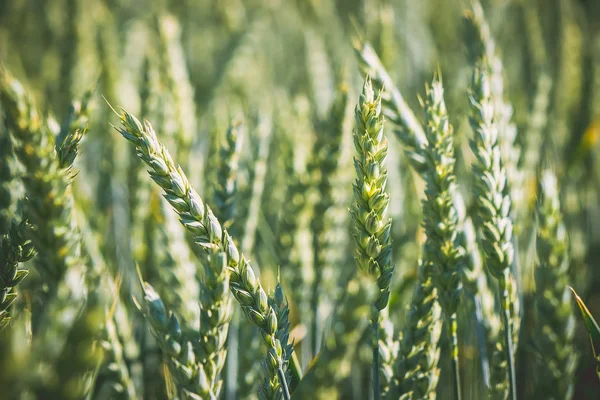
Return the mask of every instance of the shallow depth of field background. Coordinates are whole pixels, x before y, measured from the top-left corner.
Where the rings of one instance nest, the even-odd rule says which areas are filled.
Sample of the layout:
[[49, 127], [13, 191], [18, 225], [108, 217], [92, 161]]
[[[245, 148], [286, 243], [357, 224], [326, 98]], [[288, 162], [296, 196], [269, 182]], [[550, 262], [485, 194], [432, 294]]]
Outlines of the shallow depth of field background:
[[[144, 263], [144, 228], [134, 226], [135, 195], [129, 172], [142, 166], [127, 142], [110, 126], [119, 122], [104, 100], [138, 115], [152, 75], [156, 113], [147, 115], [162, 139], [181, 129], [190, 148], [187, 175], [200, 194], [210, 199], [215, 185], [214, 167], [229, 121], [243, 121], [243, 145], [239, 173], [238, 217], [232, 227], [247, 242], [244, 251], [258, 269], [264, 289], [274, 289], [279, 266], [283, 288], [290, 303], [292, 336], [296, 339], [296, 351], [304, 368], [309, 364], [302, 345], [309, 340], [313, 318], [324, 330], [348, 275], [355, 270], [348, 227], [353, 178], [352, 115], [363, 81], [351, 41], [358, 34], [370, 41], [405, 98], [420, 119], [423, 115], [418, 98], [436, 71], [441, 71], [450, 118], [456, 132], [457, 172], [461, 188], [469, 194], [471, 154], [467, 141], [473, 134], [469, 126], [467, 86], [471, 76], [463, 16], [470, 2], [455, 0], [181, 0], [145, 1], [121, 0], [0, 0], [0, 60], [31, 91], [40, 110], [58, 124], [65, 119], [71, 101], [96, 85], [91, 119], [76, 165], [80, 170], [73, 187], [75, 198], [88, 218], [109, 271], [121, 280], [120, 295], [134, 324], [134, 335], [142, 336], [143, 320], [130, 298], [141, 294], [134, 267], [138, 264], [146, 280], [161, 280]], [[541, 164], [553, 167], [559, 178], [562, 204], [571, 242], [571, 283], [596, 317], [600, 315], [600, 4], [597, 0], [487, 0], [482, 3], [505, 68], [506, 93], [513, 106], [527, 190], [519, 207], [530, 207], [529, 220], [517, 221], [523, 322], [516, 367], [521, 398], [532, 398], [528, 385], [545, 359], [535, 344], [532, 294], [535, 289], [532, 226], [537, 186], [536, 173]], [[395, 270], [389, 316], [400, 331], [415, 280], [423, 235], [420, 225], [423, 182], [411, 172], [390, 124], [389, 182]], [[319, 167], [312, 165], [316, 135], [328, 133], [322, 125], [341, 86], [348, 90], [350, 107], [332, 182], [334, 203], [324, 216], [330, 245], [321, 301], [315, 318], [309, 314], [314, 273], [312, 232], [320, 196]], [[596, 399], [599, 389], [587, 336], [577, 314], [578, 329], [575, 341], [581, 357], [576, 376], [575, 399]], [[461, 366], [465, 398], [477, 398], [468, 387], [477, 385], [477, 355], [469, 329], [465, 328], [461, 341]], [[451, 379], [447, 351], [446, 335], [442, 335], [441, 374], [437, 398], [451, 398]], [[352, 392], [355, 399], [368, 399], [369, 369], [358, 362]], [[252, 330], [247, 344], [229, 352], [229, 358], [257, 346], [258, 365], [264, 353]], [[264, 187], [252, 205], [253, 179], [264, 172]], [[248, 391], [231, 398], [252, 398], [258, 375], [249, 377]], [[180, 82], [170, 82], [161, 68], [170, 62]], [[291, 234], [296, 238], [290, 254], [280, 254]], [[158, 239], [152, 250], [160, 260], [166, 251]], [[299, 205], [296, 215], [284, 215], [291, 201]], [[22, 288], [27, 293], [37, 281], [34, 273]], [[178, 100], [173, 98], [172, 85], [190, 82], [180, 87]], [[18, 311], [26, 308], [25, 295], [15, 306]], [[295, 231], [286, 231], [294, 217]], [[148, 394], [146, 398], [160, 398], [160, 394]]]

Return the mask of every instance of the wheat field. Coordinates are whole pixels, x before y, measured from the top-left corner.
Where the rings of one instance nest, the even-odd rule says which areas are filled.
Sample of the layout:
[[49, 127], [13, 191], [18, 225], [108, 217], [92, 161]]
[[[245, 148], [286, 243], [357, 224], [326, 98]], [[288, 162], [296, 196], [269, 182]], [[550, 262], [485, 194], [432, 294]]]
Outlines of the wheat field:
[[0, 399], [110, 400], [115, 399], [243, 400], [336, 399], [361, 400], [599, 399], [600, 391], [600, 281], [600, 2], [585, 0], [0, 0]]

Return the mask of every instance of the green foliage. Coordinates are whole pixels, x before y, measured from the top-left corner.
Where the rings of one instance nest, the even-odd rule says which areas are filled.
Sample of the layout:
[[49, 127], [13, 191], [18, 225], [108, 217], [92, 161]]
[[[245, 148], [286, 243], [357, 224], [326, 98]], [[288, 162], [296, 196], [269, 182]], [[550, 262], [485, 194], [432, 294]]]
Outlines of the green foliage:
[[[596, 373], [600, 331], [592, 318], [600, 301], [599, 159], [600, 125], [600, 7], [593, 1], [566, 0], [545, 2], [367, 0], [291, 1], [251, 0], [193, 1], [0, 0], [0, 395], [12, 399], [212, 399], [216, 400], [301, 399], [503, 399], [511, 398], [598, 399], [600, 382], [586, 377]], [[585, 318], [577, 319], [567, 286], [583, 294], [575, 297]], [[582, 334], [586, 327], [591, 335], [592, 353]]]

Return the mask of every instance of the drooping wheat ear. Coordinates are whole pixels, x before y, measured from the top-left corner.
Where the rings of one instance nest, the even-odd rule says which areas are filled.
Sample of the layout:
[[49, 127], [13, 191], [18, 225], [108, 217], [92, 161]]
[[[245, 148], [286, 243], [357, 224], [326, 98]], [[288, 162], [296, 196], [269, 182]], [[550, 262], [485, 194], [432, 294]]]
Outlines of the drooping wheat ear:
[[504, 320], [505, 332], [505, 349], [508, 362], [511, 398], [515, 399], [514, 351], [512, 329], [515, 317], [511, 310], [518, 298], [511, 295], [511, 268], [514, 256], [514, 251], [512, 239], [511, 202], [506, 173], [498, 140], [499, 134], [498, 127], [495, 120], [494, 105], [491, 95], [491, 70], [486, 58], [482, 58], [478, 62], [474, 71], [470, 92], [472, 115], [469, 120], [476, 136], [470, 143], [477, 160], [474, 165], [476, 210], [475, 222], [481, 229], [481, 241], [486, 266], [492, 275], [498, 280], [500, 301]]
[[238, 252], [233, 240], [215, 217], [209, 206], [205, 204], [189, 183], [181, 168], [176, 167], [167, 150], [158, 140], [152, 126], [147, 122], [143, 125], [132, 115], [123, 110], [120, 116], [122, 125], [118, 130], [125, 138], [137, 147], [139, 157], [151, 168], [149, 172], [151, 177], [165, 192], [164, 196], [179, 215], [184, 226], [194, 237], [195, 242], [201, 247], [208, 249], [214, 248], [224, 253], [230, 276], [230, 289], [250, 321], [260, 329], [263, 339], [275, 358], [279, 369], [284, 370], [283, 351], [280, 342], [275, 336], [277, 329], [277, 321], [275, 311], [268, 304], [268, 297], [257, 280], [251, 266], [242, 254]]
[[[289, 370], [285, 369], [281, 375], [278, 369], [275, 358], [271, 353], [270, 349], [263, 363], [265, 374], [265, 379], [259, 390], [259, 399], [264, 400], [278, 400], [284, 397], [283, 390], [288, 390], [290, 385], [291, 375]], [[278, 326], [275, 336], [280, 342], [282, 347], [283, 353], [282, 357], [287, 365], [291, 358], [293, 350], [293, 343], [290, 343], [289, 332], [290, 323], [289, 320], [289, 307], [284, 295], [280, 282], [278, 282], [273, 294], [269, 296], [269, 303], [274, 310], [277, 316]], [[282, 380], [286, 383], [282, 385]]]
[[425, 154], [426, 178], [425, 198], [423, 202], [424, 226], [426, 237], [423, 256], [425, 263], [431, 264], [432, 282], [437, 289], [438, 297], [445, 319], [446, 326], [450, 339], [452, 363], [455, 380], [455, 398], [460, 399], [460, 386], [458, 356], [457, 313], [460, 296], [462, 291], [461, 274], [462, 264], [465, 260], [465, 250], [461, 245], [457, 227], [458, 219], [452, 195], [456, 190], [456, 185], [453, 131], [448, 119], [448, 114], [443, 97], [444, 91], [441, 80], [435, 77], [431, 87], [427, 87], [425, 99], [423, 103], [426, 119], [426, 134], [428, 143]]
[[405, 328], [402, 333], [399, 352], [396, 363], [394, 365], [392, 385], [390, 389], [389, 399], [435, 399], [437, 386], [440, 372], [438, 366], [440, 351], [439, 343], [443, 323], [440, 306], [437, 299], [437, 292], [431, 280], [431, 264], [421, 263], [419, 270], [419, 282], [413, 293], [405, 324]]
[[15, 288], [30, 272], [26, 269], [20, 268], [20, 264], [30, 260], [35, 254], [34, 248], [30, 240], [26, 238], [27, 222], [24, 221], [19, 224], [13, 222], [8, 234], [4, 235], [0, 238], [0, 330], [9, 324], [11, 319], [9, 309], [16, 299], [17, 295]]
[[468, 41], [470, 46], [470, 57], [473, 63], [482, 58], [486, 58], [489, 65], [490, 92], [494, 110], [493, 110], [498, 132], [498, 143], [506, 171], [508, 188], [512, 197], [513, 204], [519, 205], [520, 210], [519, 215], [526, 211], [528, 207], [521, 207], [524, 187], [523, 174], [518, 166], [521, 155], [521, 148], [516, 144], [517, 131], [516, 127], [511, 121], [513, 110], [512, 105], [504, 99], [505, 95], [502, 61], [498, 55], [496, 44], [486, 20], [482, 7], [478, 0], [474, 0], [471, 12], [467, 14]]
[[315, 188], [319, 195], [314, 207], [311, 223], [313, 252], [314, 278], [312, 286], [311, 309], [313, 319], [311, 329], [311, 340], [313, 355], [318, 353], [321, 330], [321, 321], [319, 317], [319, 309], [325, 293], [333, 292], [331, 285], [327, 287], [327, 282], [334, 282], [330, 253], [331, 249], [330, 236], [332, 224], [330, 212], [335, 200], [332, 192], [338, 166], [343, 126], [347, 113], [348, 98], [349, 98], [347, 86], [341, 86], [331, 107], [328, 120], [316, 129], [317, 135], [313, 148], [312, 157], [308, 162], [308, 171], [310, 175], [311, 185]]
[[373, 287], [365, 285], [359, 277], [355, 277], [348, 282], [333, 313], [330, 331], [326, 335], [321, 351], [302, 379], [300, 383], [294, 392], [294, 398], [302, 399], [307, 398], [322, 400], [340, 398], [343, 391], [342, 383], [350, 376], [360, 342], [368, 330], [368, 317], [371, 313], [372, 305], [378, 295]]
[[160, 297], [148, 282], [142, 282], [144, 294], [143, 305], [136, 300], [136, 305], [142, 312], [149, 322], [153, 333], [162, 351], [172, 378], [177, 387], [178, 393], [184, 399], [196, 400], [205, 399], [216, 399], [219, 394], [214, 392], [204, 366], [198, 356], [195, 346], [200, 344], [198, 332], [194, 331], [183, 330], [176, 315], [171, 312], [168, 312]]
[[380, 389], [381, 397], [385, 399], [387, 398], [393, 383], [394, 365], [396, 363], [399, 351], [400, 344], [399, 340], [394, 331], [394, 326], [388, 315], [388, 310], [387, 308], [382, 311], [379, 326], [379, 344], [380, 378]]
[[575, 319], [567, 285], [569, 280], [569, 247], [567, 233], [560, 207], [559, 194], [556, 176], [549, 170], [544, 170], [541, 175], [540, 195], [537, 214], [537, 243], [538, 265], [535, 272], [537, 318], [535, 339], [545, 359], [536, 370], [538, 374], [535, 394], [545, 398], [555, 398], [568, 399], [572, 397], [574, 389], [573, 382], [578, 356], [573, 342], [575, 331]]
[[225, 136], [225, 140], [221, 147], [220, 152], [219, 166], [217, 172], [216, 187], [214, 191], [216, 216], [222, 223], [225, 228], [229, 229], [233, 223], [235, 215], [235, 197], [237, 190], [238, 179], [237, 178], [239, 160], [242, 148], [244, 135], [242, 122], [236, 122], [229, 127]]
[[355, 113], [356, 126], [354, 136], [354, 142], [357, 153], [355, 164], [357, 176], [354, 186], [354, 200], [351, 210], [353, 225], [353, 235], [355, 239], [354, 256], [359, 270], [370, 278], [376, 281], [380, 294], [374, 305], [373, 317], [373, 366], [375, 399], [379, 398], [378, 334], [379, 330], [379, 312], [388, 306], [390, 291], [390, 284], [394, 268], [391, 264], [391, 239], [390, 235], [391, 221], [387, 215], [389, 196], [386, 192], [387, 174], [385, 163], [388, 147], [388, 143], [383, 130], [384, 119], [381, 113], [381, 99], [376, 97], [369, 77], [367, 76]]

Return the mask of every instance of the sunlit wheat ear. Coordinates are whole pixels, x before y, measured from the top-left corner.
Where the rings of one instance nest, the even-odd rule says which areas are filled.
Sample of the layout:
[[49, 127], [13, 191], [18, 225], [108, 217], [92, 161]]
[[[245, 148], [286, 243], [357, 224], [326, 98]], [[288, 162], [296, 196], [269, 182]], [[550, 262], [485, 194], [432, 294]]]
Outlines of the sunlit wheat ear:
[[357, 178], [354, 184], [354, 201], [351, 208], [353, 236], [355, 240], [354, 255], [359, 271], [376, 283], [380, 293], [379, 298], [375, 301], [373, 315], [373, 372], [375, 399], [379, 398], [378, 334], [379, 330], [379, 314], [388, 304], [390, 293], [390, 285], [394, 268], [391, 261], [391, 221], [388, 216], [389, 195], [386, 191], [387, 177], [386, 160], [388, 148], [388, 142], [383, 130], [384, 119], [381, 110], [381, 99], [374, 91], [370, 78], [367, 76], [355, 113], [355, 121], [354, 142], [357, 155], [354, 161]]

